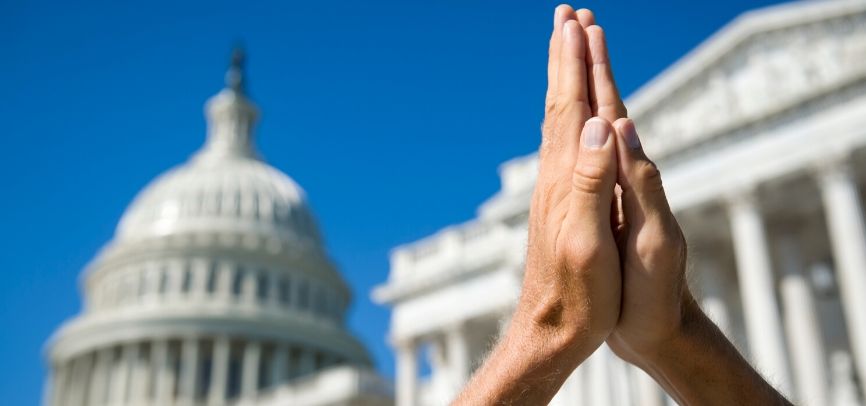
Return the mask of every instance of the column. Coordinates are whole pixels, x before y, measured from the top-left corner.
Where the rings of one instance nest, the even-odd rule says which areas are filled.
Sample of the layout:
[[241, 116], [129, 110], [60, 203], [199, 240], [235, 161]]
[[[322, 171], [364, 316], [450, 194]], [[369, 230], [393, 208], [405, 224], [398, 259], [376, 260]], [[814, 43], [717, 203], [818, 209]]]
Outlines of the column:
[[631, 391], [632, 385], [631, 375], [629, 371], [630, 365], [619, 358], [613, 355], [612, 351], [608, 350], [609, 356], [607, 362], [611, 372], [611, 378], [610, 383], [613, 390], [614, 400], [613, 404], [620, 405], [633, 405], [635, 402]]
[[699, 261], [699, 272], [698, 277], [700, 289], [700, 303], [702, 308], [706, 314], [719, 328], [729, 339], [731, 336], [730, 314], [726, 300], [729, 286], [728, 282], [722, 273], [721, 269], [716, 261], [707, 257]]
[[98, 351], [92, 379], [90, 383], [89, 396], [88, 403], [92, 405], [102, 405], [106, 404], [107, 399], [108, 379], [110, 372], [112, 357], [112, 351], [109, 347]]
[[851, 169], [846, 162], [835, 165], [829, 165], [822, 168], [819, 180], [835, 265], [846, 324], [850, 335], [850, 341], [855, 368], [862, 379], [866, 380], [866, 327], [866, 264], [866, 230], [864, 230], [864, 219], [858, 191]]
[[183, 288], [184, 270], [184, 265], [182, 261], [178, 260], [170, 260], [167, 265], [166, 272], [168, 272], [168, 283], [166, 291], [166, 296], [172, 300], [176, 300], [181, 297]]
[[731, 230], [743, 305], [746, 330], [752, 359], [759, 371], [784, 394], [790, 394], [790, 382], [785, 360], [785, 345], [777, 302], [767, 240], [762, 217], [756, 202], [751, 194], [744, 194], [738, 199], [730, 201], [728, 208], [731, 224]]
[[178, 396], [181, 404], [188, 405], [193, 403], [195, 399], [197, 378], [199, 367], [199, 341], [195, 338], [189, 338], [183, 341], [181, 351], [180, 375]]
[[228, 337], [220, 337], [215, 340], [213, 347], [211, 371], [210, 384], [208, 396], [208, 405], [219, 405], [224, 404], [227, 394], [227, 385], [230, 350], [230, 342]]
[[571, 394], [569, 399], [572, 406], [584, 406], [586, 403], [586, 396], [587, 386], [585, 383], [586, 368], [577, 367], [573, 372], [568, 380], [570, 386], [569, 390]]
[[218, 260], [216, 268], [218, 273], [216, 283], [216, 288], [215, 293], [217, 300], [223, 303], [227, 303], [230, 302], [232, 294], [233, 270], [233, 265], [223, 260]]
[[144, 268], [146, 284], [145, 290], [146, 294], [142, 301], [149, 303], [157, 303], [160, 299], [160, 281], [161, 277], [159, 263], [152, 261], [148, 261], [145, 265], [145, 270]]
[[73, 362], [71, 384], [69, 389], [70, 395], [67, 399], [66, 405], [73, 406], [83, 406], [87, 405], [87, 401], [86, 397], [87, 393], [88, 379], [90, 375], [93, 361], [91, 354], [81, 356]]
[[612, 405], [611, 386], [608, 367], [610, 350], [605, 343], [588, 358], [589, 362], [589, 405]]
[[280, 273], [276, 270], [272, 269], [268, 269], [267, 273], [268, 287], [268, 295], [267, 302], [270, 307], [277, 309], [280, 307]]
[[396, 406], [414, 406], [417, 387], [417, 377], [418, 371], [416, 347], [414, 341], [405, 341], [397, 344], [396, 353]]
[[144, 352], [145, 348], [141, 348], [138, 343], [130, 344], [135, 346], [135, 355], [132, 359], [129, 389], [129, 402], [133, 405], [140, 405], [144, 403], [147, 395], [147, 389], [149, 386], [149, 372], [148, 357], [150, 354], [149, 350]]
[[782, 265], [783, 273], [780, 289], [784, 310], [786, 331], [789, 344], [793, 370], [797, 391], [797, 400], [805, 404], [828, 404], [826, 367], [824, 363], [824, 349], [816, 307], [809, 282], [803, 271], [799, 245], [793, 235], [783, 235], [778, 241], [778, 251]]
[[664, 393], [660, 386], [656, 383], [652, 377], [639, 368], [633, 367], [631, 370], [633, 379], [635, 383], [637, 396], [639, 406], [662, 406], [665, 404]]
[[256, 395], [258, 391], [259, 372], [259, 368], [261, 352], [261, 343], [252, 341], [246, 343], [243, 355], [241, 397], [247, 399], [253, 399]]
[[298, 369], [298, 376], [305, 376], [310, 374], [315, 371], [315, 355], [314, 351], [308, 348], [301, 347], [299, 352]]
[[464, 324], [459, 324], [451, 327], [446, 333], [447, 349], [447, 358], [455, 397], [463, 386], [468, 381], [470, 373], [471, 361], [469, 350], [469, 344], [466, 335], [466, 330]]
[[271, 365], [270, 376], [270, 382], [273, 387], [278, 386], [286, 381], [288, 375], [289, 347], [285, 344], [277, 344], [274, 354], [274, 358]]
[[68, 388], [69, 370], [69, 363], [59, 363], [54, 366], [53, 386], [51, 390], [51, 406], [60, 406], [65, 405], [66, 393]]
[[111, 404], [116, 405], [126, 404], [130, 386], [134, 360], [137, 356], [138, 347], [134, 344], [125, 344], [121, 350], [121, 357], [116, 366], [112, 381], [110, 400]]
[[241, 291], [241, 303], [248, 305], [254, 305], [256, 301], [256, 285], [258, 273], [252, 269], [248, 268], [243, 268]]
[[209, 269], [207, 261], [201, 258], [197, 258], [191, 261], [191, 294], [190, 296], [200, 301], [205, 299], [208, 293], [207, 288], [208, 273]]
[[173, 398], [175, 379], [175, 370], [173, 366], [173, 357], [170, 352], [168, 342], [164, 340], [159, 340], [154, 342], [152, 351], [153, 373], [153, 379], [155, 379], [155, 385], [154, 404], [163, 405], [170, 405]]

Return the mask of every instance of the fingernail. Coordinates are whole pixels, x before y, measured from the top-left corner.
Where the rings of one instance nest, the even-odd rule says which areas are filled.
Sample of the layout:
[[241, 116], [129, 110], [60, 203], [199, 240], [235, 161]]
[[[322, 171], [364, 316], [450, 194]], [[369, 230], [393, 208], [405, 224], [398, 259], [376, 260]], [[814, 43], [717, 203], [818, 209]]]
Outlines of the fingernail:
[[594, 118], [586, 122], [582, 135], [583, 145], [590, 148], [601, 148], [606, 143], [609, 136], [609, 128], [606, 122], [605, 123], [602, 119]]
[[623, 131], [623, 136], [625, 140], [627, 145], [632, 149], [636, 150], [641, 148], [641, 143], [635, 128], [634, 121], [628, 120], [624, 126]]

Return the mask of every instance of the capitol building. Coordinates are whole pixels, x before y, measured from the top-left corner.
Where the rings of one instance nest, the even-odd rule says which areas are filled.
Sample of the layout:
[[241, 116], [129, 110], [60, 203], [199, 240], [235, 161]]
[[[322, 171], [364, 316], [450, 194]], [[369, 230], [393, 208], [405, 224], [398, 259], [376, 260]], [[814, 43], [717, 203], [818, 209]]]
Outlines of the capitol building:
[[[371, 293], [375, 302], [392, 307], [390, 331], [382, 333], [395, 350], [395, 383], [376, 374], [366, 348], [347, 330], [344, 318], [353, 294], [329, 257], [302, 187], [259, 157], [252, 134], [259, 112], [244, 92], [243, 56], [236, 51], [223, 89], [206, 103], [207, 142], [188, 161], [158, 177], [137, 196], [121, 218], [113, 237], [81, 273], [82, 313], [60, 326], [47, 344], [44, 404], [49, 406], [198, 405], [396, 406], [438, 406], [448, 404], [482, 361], [507, 323], [519, 296], [523, 271], [529, 204], [537, 170], [536, 155], [515, 158], [500, 166], [501, 189], [479, 206], [476, 218], [392, 250], [389, 277]], [[660, 168], [671, 204], [690, 246], [689, 285], [710, 317], [764, 376], [798, 405], [866, 406], [866, 10], [866, 0], [806, 0], [748, 12], [736, 19], [628, 98], [626, 104], [640, 132], [644, 147]], [[604, 344], [572, 374], [551, 404], [565, 406], [660, 406], [674, 403], [644, 372], [620, 361]]]
[[[647, 154], [657, 160], [671, 204], [690, 246], [689, 285], [707, 313], [766, 378], [797, 404], [851, 406], [866, 404], [866, 228], [864, 206], [866, 191], [866, 0], [827, 0], [796, 2], [749, 12], [739, 17], [629, 97], [625, 103], [638, 128]], [[393, 308], [388, 338], [396, 354], [396, 401], [398, 406], [444, 405], [454, 398], [507, 323], [520, 292], [527, 231], [527, 215], [537, 169], [537, 158], [533, 154], [506, 162], [499, 169], [502, 189], [481, 204], [474, 220], [445, 228], [431, 236], [392, 250], [388, 279], [372, 293], [374, 300]], [[582, 406], [656, 406], [673, 403], [645, 373], [617, 359], [604, 344], [571, 375], [551, 404]]]
[[142, 405], [239, 405], [360, 406], [393, 404], [390, 383], [374, 373], [367, 350], [346, 329], [344, 319], [351, 296], [350, 289], [328, 257], [303, 190], [288, 176], [263, 161], [256, 150], [252, 132], [259, 112], [244, 93], [243, 55], [236, 51], [223, 89], [206, 103], [208, 131], [206, 144], [183, 164], [158, 177], [139, 194], [123, 216], [113, 237], [81, 275], [84, 304], [81, 314], [62, 325], [49, 342], [47, 353], [50, 372], [43, 401], [50, 406]]

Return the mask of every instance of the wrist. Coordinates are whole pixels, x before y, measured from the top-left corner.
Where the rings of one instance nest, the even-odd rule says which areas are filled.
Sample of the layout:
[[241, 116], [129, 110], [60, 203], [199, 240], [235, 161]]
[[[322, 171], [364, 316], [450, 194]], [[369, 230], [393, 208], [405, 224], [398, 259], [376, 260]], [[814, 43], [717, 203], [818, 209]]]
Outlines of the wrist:
[[577, 322], [554, 325], [539, 323], [536, 317], [538, 313], [524, 312], [518, 310], [502, 337], [501, 344], [508, 347], [510, 352], [524, 358], [531, 364], [547, 363], [556, 368], [571, 370], [575, 368], [595, 350], [604, 340], [603, 336], [596, 337], [587, 329], [582, 327], [584, 323]]
[[669, 362], [677, 362], [683, 354], [690, 354], [696, 343], [700, 342], [700, 332], [712, 327], [712, 323], [705, 315], [696, 302], [689, 294], [683, 300], [679, 321], [673, 327], [668, 335], [651, 346], [644, 348], [636, 355], [638, 359], [634, 363], [647, 371], [652, 370], [664, 369]]

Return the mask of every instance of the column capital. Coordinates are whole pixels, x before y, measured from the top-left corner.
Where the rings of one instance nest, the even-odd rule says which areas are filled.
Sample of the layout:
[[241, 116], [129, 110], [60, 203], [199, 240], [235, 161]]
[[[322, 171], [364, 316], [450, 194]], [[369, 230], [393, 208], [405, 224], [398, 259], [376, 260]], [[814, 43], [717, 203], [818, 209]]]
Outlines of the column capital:
[[744, 185], [746, 184], [735, 187], [724, 194], [723, 200], [725, 208], [729, 211], [738, 209], [751, 208], [759, 208], [759, 202], [756, 185]]
[[854, 175], [854, 171], [852, 167], [850, 153], [837, 153], [815, 160], [812, 165], [814, 173], [820, 184], [832, 179], [852, 179]]
[[414, 351], [418, 346], [420, 339], [416, 337], [396, 337], [392, 336], [389, 341], [392, 347], [396, 350], [400, 351], [405, 350], [409, 350]]

